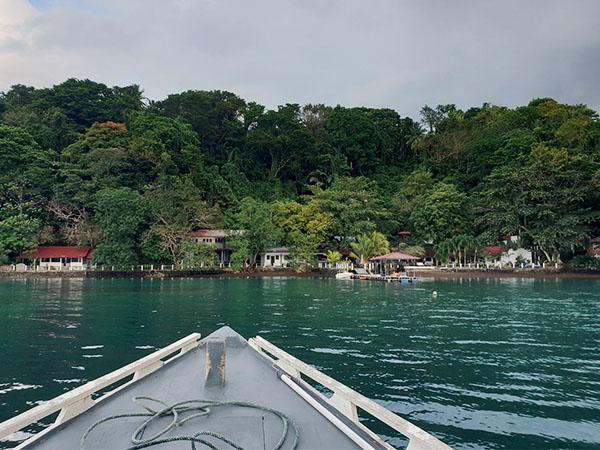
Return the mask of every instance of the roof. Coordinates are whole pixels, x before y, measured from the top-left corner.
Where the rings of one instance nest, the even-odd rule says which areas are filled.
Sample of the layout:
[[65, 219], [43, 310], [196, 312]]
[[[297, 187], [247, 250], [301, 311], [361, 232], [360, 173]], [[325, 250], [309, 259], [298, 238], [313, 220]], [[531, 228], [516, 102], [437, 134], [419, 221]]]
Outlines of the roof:
[[404, 230], [399, 232], [400, 235], [412, 235], [412, 232], [408, 230]]
[[596, 237], [590, 240], [591, 243], [594, 244], [600, 243], [600, 236], [599, 236], [597, 237]]
[[215, 237], [220, 238], [225, 237], [229, 234], [226, 230], [218, 229], [203, 229], [191, 232], [191, 235], [195, 237]]
[[88, 247], [64, 246], [39, 246], [29, 252], [25, 252], [21, 255], [21, 259], [55, 258], [90, 258], [94, 248]]
[[274, 247], [270, 248], [268, 248], [264, 251], [266, 252], [273, 253], [289, 253], [289, 248], [285, 247]]
[[505, 248], [501, 246], [488, 246], [483, 249], [483, 253], [493, 257], [493, 256], [497, 256], [501, 254], [505, 251]]
[[416, 257], [405, 253], [394, 251], [396, 252], [391, 252], [387, 254], [374, 257], [369, 259], [372, 261], [401, 261], [418, 260], [422, 258]]

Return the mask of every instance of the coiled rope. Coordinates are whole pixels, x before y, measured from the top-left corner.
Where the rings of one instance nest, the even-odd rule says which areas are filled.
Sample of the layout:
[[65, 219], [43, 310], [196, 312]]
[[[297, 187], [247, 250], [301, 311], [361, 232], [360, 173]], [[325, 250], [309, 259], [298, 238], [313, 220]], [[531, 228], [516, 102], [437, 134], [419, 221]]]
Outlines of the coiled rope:
[[[86, 441], [91, 432], [101, 424], [115, 420], [132, 417], [144, 417], [148, 418], [133, 432], [131, 439], [133, 445], [123, 450], [134, 450], [146, 448], [177, 441], [186, 441], [190, 442], [192, 450], [198, 450], [195, 444], [201, 444], [213, 450], [220, 450], [213, 442], [208, 441], [205, 437], [211, 437], [237, 450], [245, 450], [240, 445], [220, 434], [207, 430], [202, 430], [190, 435], [163, 437], [175, 428], [191, 420], [210, 414], [212, 408], [237, 407], [248, 408], [268, 412], [282, 420], [283, 429], [280, 438], [272, 450], [281, 450], [291, 430], [293, 435], [290, 450], [295, 450], [298, 444], [299, 436], [298, 430], [293, 420], [283, 413], [277, 410], [249, 402], [223, 402], [208, 400], [187, 400], [170, 405], [156, 398], [144, 396], [132, 397], [133, 402], [143, 408], [147, 412], [120, 414], [106, 417], [99, 420], [90, 426], [83, 435], [80, 442], [80, 450], [85, 450]], [[169, 416], [173, 417], [168, 425], [149, 437], [144, 437], [147, 429], [154, 423], [160, 419]], [[162, 409], [155, 410], [142, 401], [152, 402], [162, 405]], [[191, 414], [184, 416], [187, 412]]]

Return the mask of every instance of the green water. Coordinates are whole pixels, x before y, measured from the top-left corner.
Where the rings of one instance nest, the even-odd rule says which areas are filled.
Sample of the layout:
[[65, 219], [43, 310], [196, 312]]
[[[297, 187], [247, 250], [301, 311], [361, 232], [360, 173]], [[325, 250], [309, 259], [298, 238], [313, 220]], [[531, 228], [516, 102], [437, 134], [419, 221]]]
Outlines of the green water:
[[[67, 279], [0, 281], [0, 419], [4, 419], [143, 356], [195, 330], [205, 334], [226, 323], [247, 337], [259, 334], [426, 429], [458, 449], [511, 448], [547, 449], [570, 448], [600, 448], [600, 281], [536, 280], [428, 281], [412, 286], [316, 279], [268, 278], [262, 279], [89, 280]], [[399, 445], [403, 442], [384, 428], [375, 428], [393, 444]], [[432, 300], [433, 289], [440, 295]]]

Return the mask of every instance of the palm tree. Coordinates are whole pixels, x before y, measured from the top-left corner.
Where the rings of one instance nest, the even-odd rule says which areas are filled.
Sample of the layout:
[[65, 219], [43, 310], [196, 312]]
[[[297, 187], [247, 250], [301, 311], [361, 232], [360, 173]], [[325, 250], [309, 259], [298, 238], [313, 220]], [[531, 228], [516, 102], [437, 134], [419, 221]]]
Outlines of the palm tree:
[[447, 262], [450, 254], [454, 249], [452, 241], [449, 238], [439, 243], [434, 246], [435, 258], [437, 263]]
[[467, 261], [466, 258], [467, 251], [472, 257], [472, 263], [476, 263], [478, 258], [478, 254], [481, 249], [485, 244], [481, 236], [472, 236], [468, 235], [466, 240], [465, 265]]
[[[452, 243], [454, 247], [455, 251], [455, 258], [457, 255], [457, 260], [460, 266], [462, 262], [462, 256], [464, 251], [466, 257], [467, 246], [469, 245], [468, 240], [468, 236], [461, 234], [457, 234], [452, 239]], [[466, 258], [465, 261], [466, 263]]]
[[379, 232], [375, 231], [370, 234], [363, 234], [358, 236], [357, 241], [352, 243], [351, 245], [355, 253], [359, 256], [361, 264], [364, 264], [366, 260], [374, 256], [385, 254], [389, 252], [389, 243], [386, 236]]
[[334, 266], [341, 261], [342, 257], [342, 255], [339, 251], [333, 250], [329, 250], [326, 255], [327, 261], [331, 266]]

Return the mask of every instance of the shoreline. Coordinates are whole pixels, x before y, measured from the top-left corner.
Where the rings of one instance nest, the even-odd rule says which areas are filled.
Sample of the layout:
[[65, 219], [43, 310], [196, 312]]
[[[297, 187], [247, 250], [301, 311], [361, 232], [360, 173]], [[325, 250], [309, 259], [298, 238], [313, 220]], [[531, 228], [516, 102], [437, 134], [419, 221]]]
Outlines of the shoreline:
[[539, 270], [478, 270], [474, 269], [470, 270], [447, 270], [435, 269], [417, 270], [415, 272], [417, 276], [423, 278], [446, 279], [490, 279], [513, 278], [542, 279], [600, 279], [600, 272], [583, 271]]
[[332, 272], [326, 271], [297, 272], [290, 269], [257, 271], [249, 272], [234, 272], [230, 270], [216, 269], [212, 270], [194, 270], [172, 271], [168, 270], [142, 271], [40, 271], [10, 272], [0, 272], [0, 279], [46, 279], [69, 278], [92, 278], [100, 279], [105, 278], [134, 279], [157, 279], [180, 278], [258, 278], [281, 277], [312, 278], [323, 278], [332, 276]]
[[[121, 278], [154, 279], [179, 278], [258, 278], [281, 277], [304, 278], [332, 278], [335, 271], [327, 270], [322, 270], [303, 272], [297, 272], [291, 269], [271, 270], [261, 270], [249, 272], [234, 272], [230, 270], [215, 269], [215, 270], [157, 271], [71, 271], [23, 272], [0, 272], [0, 279], [38, 279], [61, 278]], [[586, 271], [534, 270], [478, 270], [474, 269], [468, 270], [417, 269], [413, 272], [419, 277], [433, 279], [491, 279], [514, 278], [543, 279], [600, 279], [600, 272]]]

